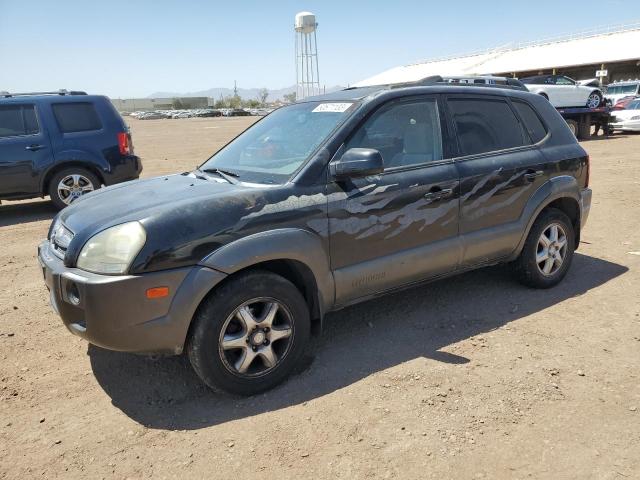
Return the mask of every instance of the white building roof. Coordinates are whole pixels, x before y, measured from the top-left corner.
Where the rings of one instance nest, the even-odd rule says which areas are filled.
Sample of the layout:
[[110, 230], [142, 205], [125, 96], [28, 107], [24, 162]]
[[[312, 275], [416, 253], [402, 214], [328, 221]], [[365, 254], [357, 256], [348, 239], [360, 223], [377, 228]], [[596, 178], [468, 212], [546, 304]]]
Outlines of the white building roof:
[[491, 74], [510, 72], [517, 72], [607, 63], [630, 60], [640, 60], [640, 23], [631, 25], [597, 30], [567, 37], [509, 47], [499, 48], [484, 52], [442, 59], [431, 60], [390, 69], [353, 85], [357, 87], [412, 82], [433, 75], [453, 76]]

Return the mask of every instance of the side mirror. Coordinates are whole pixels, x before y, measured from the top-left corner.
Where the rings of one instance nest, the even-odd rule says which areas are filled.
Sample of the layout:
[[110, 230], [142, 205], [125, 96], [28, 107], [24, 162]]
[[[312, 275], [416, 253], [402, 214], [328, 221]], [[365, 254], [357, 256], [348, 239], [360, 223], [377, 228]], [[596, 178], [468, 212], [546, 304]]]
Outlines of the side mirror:
[[361, 177], [383, 173], [384, 165], [382, 155], [378, 150], [367, 148], [351, 148], [343, 154], [341, 158], [333, 162], [329, 166], [331, 175], [336, 179], [354, 177]]

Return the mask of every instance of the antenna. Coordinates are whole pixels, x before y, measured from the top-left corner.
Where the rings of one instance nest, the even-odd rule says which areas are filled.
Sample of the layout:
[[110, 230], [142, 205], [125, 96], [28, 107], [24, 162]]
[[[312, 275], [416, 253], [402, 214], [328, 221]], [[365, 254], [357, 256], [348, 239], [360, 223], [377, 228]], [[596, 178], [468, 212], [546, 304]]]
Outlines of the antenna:
[[321, 93], [319, 78], [317, 45], [316, 30], [318, 25], [314, 14], [310, 12], [301, 12], [296, 14], [294, 26], [295, 36], [296, 86], [296, 99], [300, 100], [309, 96], [318, 95]]

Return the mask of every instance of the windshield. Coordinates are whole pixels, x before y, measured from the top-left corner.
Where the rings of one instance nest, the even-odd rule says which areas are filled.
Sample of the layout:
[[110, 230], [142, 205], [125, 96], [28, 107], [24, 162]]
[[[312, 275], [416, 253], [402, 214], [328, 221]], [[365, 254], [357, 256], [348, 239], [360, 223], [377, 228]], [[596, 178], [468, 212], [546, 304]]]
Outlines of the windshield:
[[263, 183], [281, 183], [285, 181], [308, 160], [311, 155], [336, 127], [342, 123], [355, 108], [353, 102], [308, 102], [283, 107], [275, 111], [251, 127], [213, 156], [199, 168], [204, 171], [217, 169], [226, 171], [236, 175], [240, 181]]
[[639, 84], [631, 84], [629, 85], [619, 85], [611, 86], [611, 85], [607, 87], [607, 94], [613, 95], [622, 94], [635, 94]]

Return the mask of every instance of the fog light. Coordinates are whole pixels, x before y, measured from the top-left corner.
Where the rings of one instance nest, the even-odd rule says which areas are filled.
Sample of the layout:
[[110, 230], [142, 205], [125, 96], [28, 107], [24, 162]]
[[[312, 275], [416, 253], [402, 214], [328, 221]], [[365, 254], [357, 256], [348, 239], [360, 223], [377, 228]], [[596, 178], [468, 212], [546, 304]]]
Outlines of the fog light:
[[76, 306], [80, 305], [80, 295], [79, 290], [76, 284], [72, 282], [68, 284], [67, 291], [67, 297], [70, 303]]

